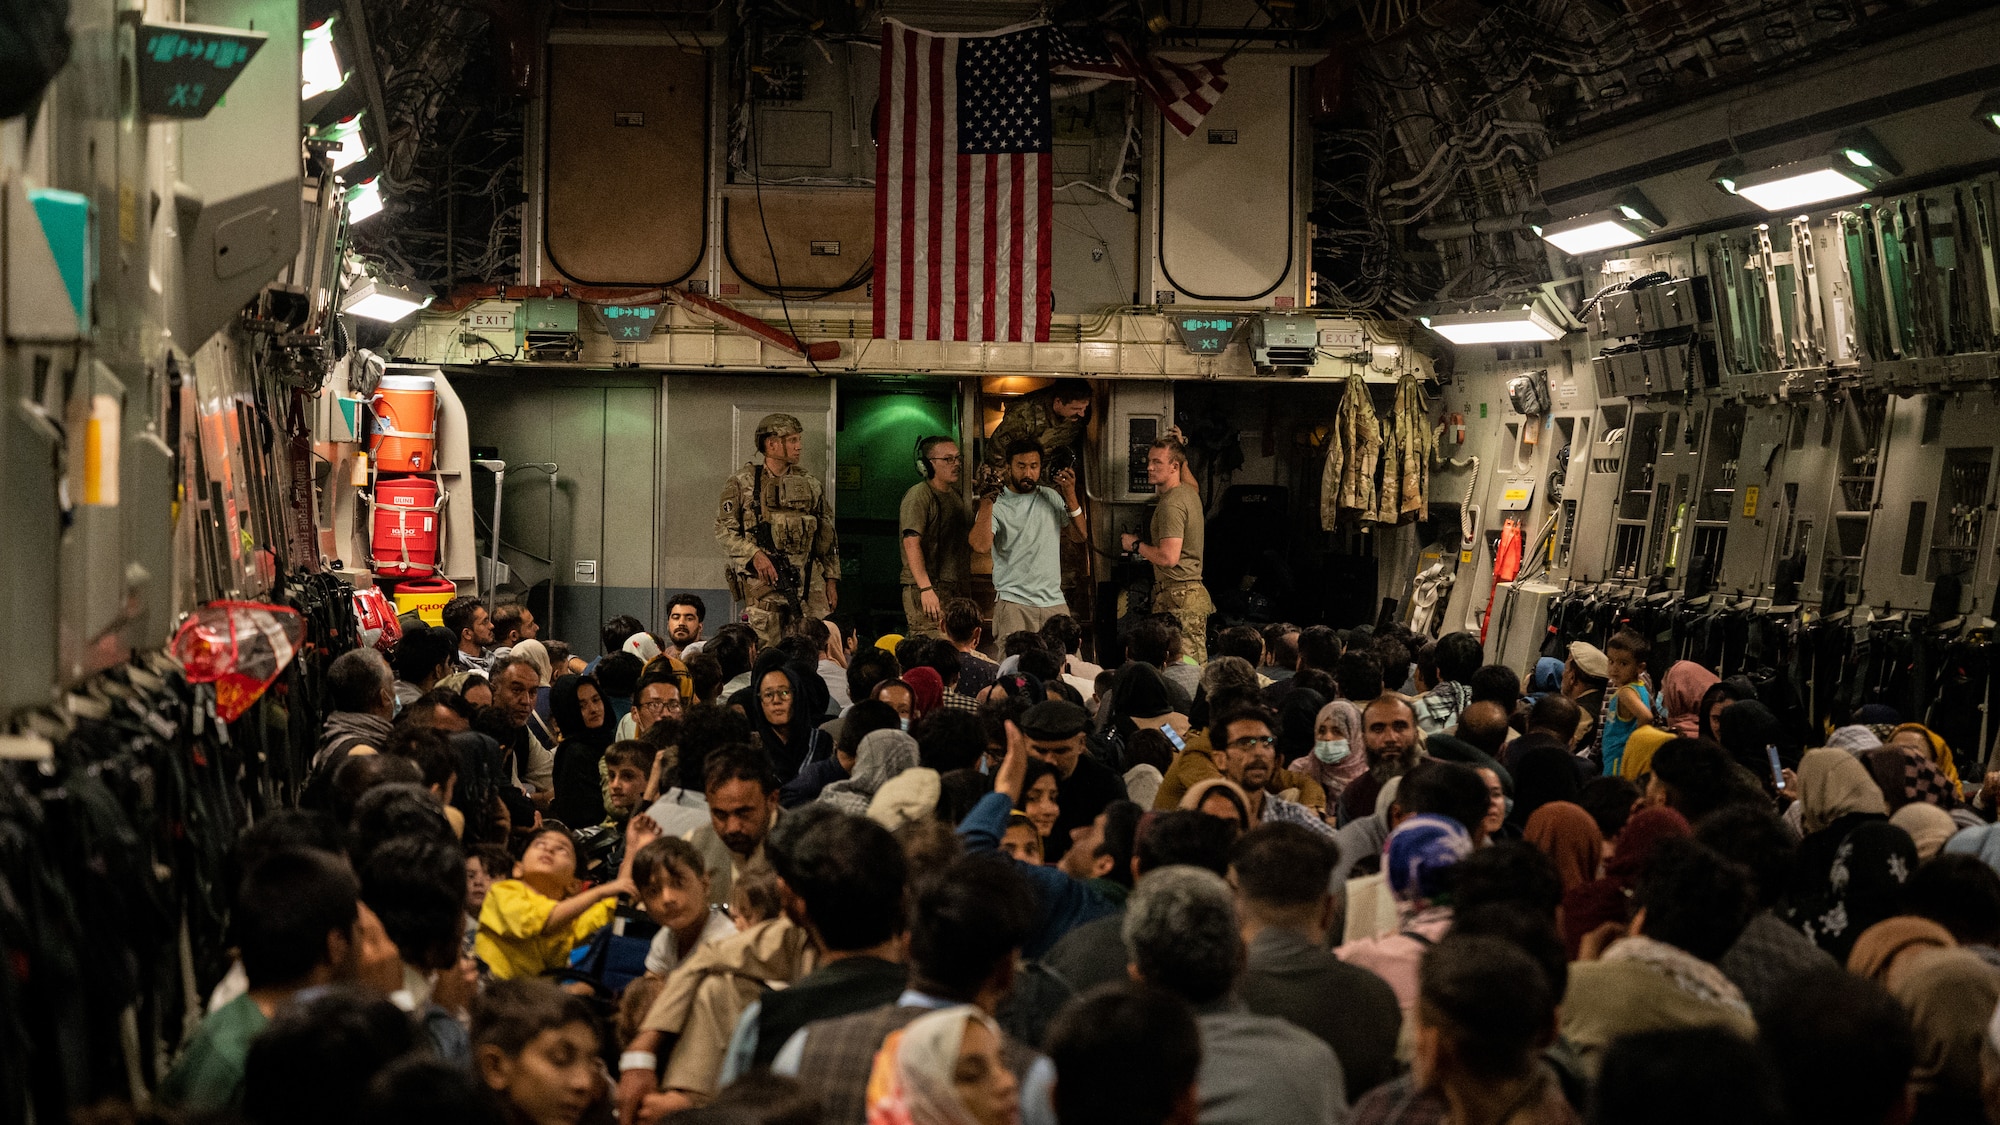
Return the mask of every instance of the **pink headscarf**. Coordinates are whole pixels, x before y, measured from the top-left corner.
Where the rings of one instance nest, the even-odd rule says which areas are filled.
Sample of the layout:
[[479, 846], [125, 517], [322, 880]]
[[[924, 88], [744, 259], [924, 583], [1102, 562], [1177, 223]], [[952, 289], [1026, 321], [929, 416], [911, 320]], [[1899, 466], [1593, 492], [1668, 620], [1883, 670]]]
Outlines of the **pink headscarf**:
[[1718, 675], [1706, 668], [1689, 660], [1681, 660], [1670, 666], [1662, 681], [1662, 699], [1670, 726], [1679, 737], [1694, 738], [1699, 736], [1700, 704], [1709, 688], [1720, 682]]
[[919, 717], [929, 714], [941, 705], [944, 689], [941, 677], [932, 667], [918, 666], [905, 672], [902, 677], [903, 681], [911, 690], [916, 713]]
[[1336, 699], [1325, 704], [1315, 717], [1315, 741], [1318, 729], [1331, 723], [1341, 737], [1348, 740], [1349, 752], [1341, 761], [1332, 764], [1322, 763], [1312, 752], [1301, 756], [1287, 764], [1288, 769], [1311, 777], [1323, 787], [1330, 802], [1336, 801], [1350, 783], [1367, 771], [1368, 764], [1363, 744], [1363, 726], [1361, 712], [1351, 701]]

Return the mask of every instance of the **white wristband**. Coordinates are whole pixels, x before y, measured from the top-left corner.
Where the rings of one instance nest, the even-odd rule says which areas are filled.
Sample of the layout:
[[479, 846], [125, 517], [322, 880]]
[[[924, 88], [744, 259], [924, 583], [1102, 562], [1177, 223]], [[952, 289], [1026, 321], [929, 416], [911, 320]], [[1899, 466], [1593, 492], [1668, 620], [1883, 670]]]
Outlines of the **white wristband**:
[[1081, 515], [1083, 511], [1082, 506], [1071, 509], [1068, 514], [1071, 518], [1075, 518]]
[[645, 1051], [626, 1051], [621, 1054], [619, 1062], [620, 1072], [633, 1071], [642, 1071], [653, 1072], [657, 1070], [658, 1061], [656, 1053]]

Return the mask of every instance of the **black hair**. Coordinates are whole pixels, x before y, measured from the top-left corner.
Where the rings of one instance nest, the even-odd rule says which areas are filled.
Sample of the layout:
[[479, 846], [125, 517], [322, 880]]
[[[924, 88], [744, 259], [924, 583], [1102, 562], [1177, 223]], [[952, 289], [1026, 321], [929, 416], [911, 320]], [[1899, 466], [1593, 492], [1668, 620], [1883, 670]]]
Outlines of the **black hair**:
[[588, 1001], [542, 979], [506, 979], [489, 982], [470, 1005], [469, 1036], [473, 1047], [493, 1045], [509, 1056], [517, 1056], [542, 1032], [577, 1024], [589, 1026], [594, 1034], [599, 1034], [597, 1022]]
[[1676, 838], [1660, 841], [1640, 876], [1635, 891], [1636, 904], [1645, 909], [1644, 936], [1676, 946], [1707, 962], [1719, 961], [1740, 936], [1754, 911], [1749, 872], [1692, 839]]
[[415, 1028], [407, 1016], [393, 1004], [352, 987], [335, 987], [287, 1005], [250, 1041], [242, 1072], [242, 1117], [256, 1125], [347, 1125], [356, 1120], [367, 1088], [380, 1071], [415, 1048]]
[[1045, 775], [1055, 779], [1057, 786], [1057, 800], [1059, 808], [1062, 800], [1061, 792], [1063, 779], [1061, 773], [1053, 764], [1040, 759], [1030, 758], [1021, 784], [1020, 793], [1013, 805], [1018, 810], [1024, 810], [1027, 798], [1037, 782]]
[[1437, 642], [1433, 640], [1425, 643], [1415, 650], [1413, 660], [1422, 683], [1434, 685], [1440, 681], [1437, 671]]
[[949, 639], [962, 644], [970, 641], [975, 632], [981, 628], [983, 621], [978, 604], [967, 598], [950, 598], [942, 605], [942, 626]]
[[1345, 645], [1337, 632], [1328, 626], [1316, 625], [1306, 629], [1299, 634], [1296, 643], [1299, 668], [1313, 667], [1331, 671], [1335, 670], [1345, 651]]
[[412, 836], [391, 838], [373, 849], [360, 867], [361, 898], [379, 917], [386, 932], [404, 961], [421, 970], [447, 970], [457, 962], [463, 937], [466, 896], [465, 854], [454, 840]]
[[[1588, 1118], [1590, 1125], [1678, 1125], [1697, 1121], [1709, 1125], [1762, 1125], [1786, 1119], [1778, 1078], [1765, 1056], [1736, 1034], [1715, 1026], [1638, 1032], [1613, 1041], [1604, 1055]], [[1800, 1121], [1836, 1120], [1824, 1118], [1794, 1118]]]
[[1428, 758], [1420, 762], [1403, 776], [1393, 803], [1406, 815], [1431, 814], [1446, 816], [1456, 821], [1469, 832], [1475, 831], [1490, 809], [1491, 797], [1484, 780], [1472, 766]]
[[1136, 848], [1138, 830], [1146, 812], [1137, 804], [1128, 800], [1112, 800], [1103, 811], [1104, 826], [1094, 856], [1113, 860], [1111, 868], [1103, 878], [1129, 888], [1133, 885], [1131, 860]]
[[631, 874], [633, 885], [644, 895], [662, 875], [676, 870], [698, 878], [706, 876], [707, 870], [704, 858], [694, 845], [685, 840], [674, 837], [659, 837], [649, 842], [633, 855]]
[[[1799, 841], [1773, 811], [1749, 805], [1734, 805], [1714, 811], [1695, 824], [1695, 838], [1722, 857], [1744, 868], [1750, 875], [1753, 894], [1758, 908], [1774, 907], [1790, 889], [1799, 853]], [[1983, 864], [1978, 865], [1994, 883], [1996, 896], [2000, 896], [2000, 883]]]
[[1633, 805], [1641, 794], [1636, 784], [1628, 779], [1620, 777], [1598, 777], [1584, 784], [1577, 795], [1576, 803], [1592, 816], [1604, 839], [1611, 840], [1621, 833], [1632, 812]]
[[670, 615], [676, 606], [687, 605], [694, 609], [698, 621], [705, 622], [706, 616], [706, 606], [704, 600], [696, 594], [685, 592], [671, 595], [666, 605], [666, 611]]
[[1370, 652], [1355, 651], [1343, 654], [1337, 659], [1332, 674], [1341, 697], [1362, 706], [1383, 694], [1384, 679], [1382, 665]]
[[508, 634], [516, 632], [520, 626], [527, 608], [522, 602], [506, 602], [496, 604], [491, 611], [491, 618], [495, 633], [496, 639], [504, 639]]
[[932, 669], [937, 672], [942, 682], [948, 687], [954, 684], [962, 673], [959, 650], [949, 641], [943, 638], [932, 638], [923, 651], [921, 665]]
[[[658, 749], [638, 739], [623, 739], [614, 742], [606, 749], [601, 760], [608, 776], [620, 767], [631, 767], [644, 774], [649, 774]], [[664, 718], [661, 722], [672, 721]]]
[[1692, 823], [1717, 810], [1734, 803], [1764, 803], [1764, 796], [1735, 764], [1726, 751], [1716, 744], [1690, 738], [1674, 738], [1661, 745], [1656, 751], [1650, 765], [1652, 774], [1667, 787], [1667, 803]]
[[683, 659], [696, 700], [712, 701], [720, 688], [728, 679], [718, 659], [706, 651], [705, 645], [703, 651]]
[[757, 783], [766, 795], [775, 793], [782, 785], [767, 751], [760, 747], [747, 744], [720, 746], [706, 755], [703, 778], [703, 791], [711, 793], [722, 785], [732, 781], [749, 781]]
[[[938, 708], [925, 715], [915, 726], [912, 732], [918, 741], [920, 765], [943, 774], [955, 770], [974, 766], [984, 754], [986, 745], [985, 734], [978, 715], [972, 712], [951, 708]], [[851, 710], [845, 722], [852, 723], [853, 717]]]
[[1164, 867], [1182, 865], [1202, 868], [1226, 876], [1230, 851], [1239, 833], [1235, 825], [1193, 810], [1174, 810], [1154, 813], [1140, 822], [1134, 854], [1141, 874]]
[[1541, 970], [1557, 1003], [1561, 1002], [1567, 990], [1569, 962], [1568, 954], [1552, 913], [1545, 913], [1526, 907], [1521, 901], [1488, 901], [1473, 906], [1454, 906], [1451, 934], [1460, 936], [1494, 938], [1510, 942], [1531, 958]]
[[444, 733], [431, 726], [412, 725], [396, 727], [382, 749], [382, 754], [405, 758], [416, 764], [421, 772], [423, 785], [441, 787], [458, 774], [460, 757]]
[[1503, 665], [1490, 664], [1478, 668], [1466, 682], [1470, 689], [1470, 702], [1488, 701], [1498, 703], [1510, 713], [1522, 697], [1521, 678], [1514, 670]]
[[[455, 841], [455, 837], [438, 798], [422, 786], [420, 779], [376, 785], [365, 792], [355, 805], [349, 825], [347, 852], [358, 869], [375, 849], [398, 837], [416, 837], [445, 842]], [[413, 771], [415, 767], [404, 760], [397, 760]]]
[[1253, 626], [1239, 625], [1220, 630], [1212, 656], [1236, 656], [1248, 661], [1255, 667], [1262, 659], [1267, 651], [1264, 639]]
[[876, 684], [884, 681], [899, 678], [901, 671], [901, 665], [893, 654], [872, 646], [856, 653], [849, 663], [846, 672], [846, 681], [850, 699], [856, 701], [866, 700]]
[[1218, 753], [1224, 749], [1228, 740], [1227, 733], [1230, 725], [1238, 722], [1263, 724], [1274, 736], [1280, 729], [1279, 721], [1269, 710], [1253, 705], [1232, 707], [1221, 711], [1212, 719], [1209, 727], [1211, 744]]
[[1498, 842], [1478, 849], [1451, 868], [1454, 906], [1461, 911], [1489, 904], [1505, 904], [1548, 918], [1552, 924], [1563, 896], [1563, 885], [1551, 859], [1537, 848], [1519, 840]]
[[327, 937], [332, 931], [350, 935], [358, 919], [359, 885], [350, 867], [334, 854], [314, 848], [275, 851], [250, 868], [238, 890], [229, 926], [251, 989], [294, 985], [306, 977], [328, 957]]
[[504, 1125], [503, 1109], [491, 1091], [464, 1064], [450, 1063], [423, 1053], [399, 1058], [375, 1075], [356, 1121], [366, 1121], [373, 1125]]
[[1039, 632], [1024, 629], [1013, 632], [1001, 639], [1001, 652], [1003, 656], [1016, 656], [1032, 650], [1038, 651], [1047, 648]]
[[1128, 634], [1126, 640], [1126, 651], [1131, 660], [1164, 668], [1169, 661], [1174, 641], [1174, 631], [1164, 623], [1148, 617], [1134, 626]]
[[1040, 629], [1040, 634], [1052, 650], [1058, 650], [1067, 655], [1076, 653], [1079, 649], [1082, 636], [1081, 626], [1069, 614], [1057, 614], [1044, 621]]
[[1320, 904], [1325, 899], [1340, 853], [1336, 845], [1324, 835], [1298, 824], [1271, 822], [1257, 826], [1238, 839], [1231, 849], [1229, 859], [1236, 887], [1245, 898], [1279, 907], [1294, 907]]
[[1582, 717], [1582, 711], [1575, 702], [1556, 690], [1544, 694], [1528, 711], [1527, 726], [1530, 731], [1539, 730], [1557, 735], [1567, 743], [1574, 739]]
[[1628, 652], [1642, 671], [1648, 670], [1652, 647], [1650, 642], [1641, 634], [1635, 630], [1627, 628], [1614, 633], [1605, 643], [1606, 651], [1614, 649]]
[[1008, 442], [1003, 451], [1003, 456], [1006, 461], [1010, 462], [1018, 457], [1032, 454], [1040, 458], [1045, 455], [1044, 447], [1039, 440], [1032, 438], [1018, 438]]
[[397, 679], [412, 683], [418, 683], [438, 670], [439, 666], [453, 660], [453, 655], [457, 647], [455, 636], [445, 629], [423, 626], [406, 631], [395, 646], [392, 662]]
[[1447, 633], [1436, 641], [1437, 673], [1446, 681], [1465, 684], [1478, 672], [1484, 662], [1484, 651], [1478, 637], [1468, 632]]
[[397, 726], [429, 726], [435, 723], [437, 708], [443, 708], [462, 718], [470, 726], [478, 708], [459, 692], [440, 688], [434, 688], [419, 696], [403, 709], [397, 720]]
[[1493, 700], [1476, 700], [1465, 707], [1460, 713], [1454, 736], [1492, 757], [1497, 757], [1505, 744], [1509, 729], [1507, 721], [1508, 713], [1502, 705]]
[[1193, 1093], [1202, 1059], [1201, 1034], [1193, 1012], [1185, 1002], [1165, 990], [1128, 982], [1116, 982], [1094, 988], [1065, 1005], [1049, 1028], [1045, 1048], [1058, 1073], [1053, 1098], [1058, 1121], [1091, 1125], [1159, 1125], [1172, 1116], [1176, 1104]]
[[349, 824], [353, 819], [363, 797], [372, 790], [385, 785], [406, 784], [417, 786], [421, 791], [423, 771], [410, 759], [380, 754], [349, 754], [334, 771], [330, 797], [330, 809], [341, 824]]
[[1306, 691], [1317, 695], [1321, 701], [1321, 705], [1339, 696], [1339, 686], [1331, 673], [1318, 668], [1305, 668], [1295, 673], [1288, 682], [1292, 691]]
[[473, 629], [477, 611], [485, 607], [485, 603], [478, 597], [471, 595], [459, 595], [451, 599], [442, 607], [440, 614], [443, 627], [449, 630], [456, 649], [464, 630]]
[[1018, 656], [1017, 673], [1034, 676], [1045, 684], [1052, 685], [1058, 682], [1061, 674], [1061, 661], [1056, 655], [1043, 648], [1037, 647], [1022, 651]]
[[300, 849], [313, 849], [339, 856], [345, 847], [344, 830], [327, 811], [296, 808], [275, 810], [256, 820], [237, 838], [230, 852], [229, 882], [233, 886], [268, 856], [279, 852]]
[[900, 730], [902, 718], [891, 705], [878, 699], [864, 699], [854, 703], [841, 720], [840, 734], [835, 743], [836, 751], [852, 756], [857, 755], [861, 741], [868, 734], [880, 730]]
[[1266, 627], [1264, 635], [1272, 666], [1296, 670], [1300, 661], [1298, 642], [1301, 634], [1297, 627], [1284, 623]]
[[844, 814], [817, 803], [805, 806], [778, 821], [766, 843], [766, 854], [775, 872], [803, 902], [809, 920], [819, 939], [831, 951], [855, 951], [882, 944], [902, 931], [907, 863], [891, 832], [871, 820]]
[[596, 682], [605, 698], [605, 703], [608, 713], [612, 697], [628, 699], [636, 692], [645, 664], [637, 654], [621, 651], [601, 657], [594, 672]]
[[644, 630], [644, 625], [634, 616], [622, 614], [613, 617], [606, 621], [600, 633], [603, 654], [618, 653], [632, 636]]
[[1039, 902], [1012, 861], [988, 854], [960, 857], [937, 877], [926, 881], [910, 915], [909, 950], [914, 982], [947, 999], [970, 1002], [1003, 962], [1011, 962], [1034, 929]]
[[750, 744], [754, 736], [750, 721], [742, 714], [718, 701], [688, 707], [683, 714], [677, 761], [675, 784], [688, 791], [703, 791], [706, 784], [706, 763], [710, 755], [722, 747]]
[[1130, 767], [1142, 764], [1151, 764], [1164, 775], [1173, 762], [1175, 751], [1164, 733], [1154, 728], [1138, 728], [1128, 737], [1125, 753], [1125, 764]]
[[1906, 911], [1934, 921], [1945, 927], [1961, 945], [2000, 946], [2000, 875], [1975, 856], [1943, 853], [1917, 867], [1904, 889]]
[[1830, 966], [1794, 976], [1758, 1016], [1759, 1042], [1777, 1071], [1778, 1083], [1793, 1122], [1878, 1124], [1904, 1099], [1916, 1055], [1910, 1020], [1904, 1008], [1877, 982]]
[[716, 636], [704, 645], [702, 654], [712, 656], [720, 665], [724, 682], [731, 680], [750, 670], [755, 646], [754, 634], [746, 635], [747, 630], [740, 631], [733, 625], [720, 629]]
[[1052, 401], [1088, 401], [1092, 395], [1090, 384], [1085, 379], [1072, 377], [1056, 379], [1050, 387]]
[[1547, 1039], [1553, 1035], [1557, 998], [1541, 966], [1522, 948], [1504, 939], [1449, 933], [1424, 953], [1419, 969], [1419, 1021], [1436, 1026], [1453, 1045], [1453, 1054], [1474, 1078], [1491, 1081], [1519, 1078], [1530, 1073]]

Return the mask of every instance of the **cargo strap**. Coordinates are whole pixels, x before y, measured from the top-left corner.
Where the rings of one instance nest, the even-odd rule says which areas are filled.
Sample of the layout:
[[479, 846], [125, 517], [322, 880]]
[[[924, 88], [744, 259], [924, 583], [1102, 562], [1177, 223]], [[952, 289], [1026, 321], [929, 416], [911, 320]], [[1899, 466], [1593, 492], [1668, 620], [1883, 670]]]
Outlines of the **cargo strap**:
[[[439, 560], [443, 555], [443, 529], [442, 510], [448, 499], [448, 494], [440, 489], [436, 503], [430, 506], [375, 503], [371, 500], [371, 508], [396, 514], [396, 530], [405, 531], [410, 529], [409, 518], [410, 513], [427, 513], [437, 517], [438, 547]], [[441, 562], [422, 563], [411, 561], [408, 550], [408, 536], [397, 536], [401, 568], [406, 571], [418, 572], [422, 575], [436, 574]], [[378, 569], [375, 539], [371, 528], [370, 541], [370, 570]]]

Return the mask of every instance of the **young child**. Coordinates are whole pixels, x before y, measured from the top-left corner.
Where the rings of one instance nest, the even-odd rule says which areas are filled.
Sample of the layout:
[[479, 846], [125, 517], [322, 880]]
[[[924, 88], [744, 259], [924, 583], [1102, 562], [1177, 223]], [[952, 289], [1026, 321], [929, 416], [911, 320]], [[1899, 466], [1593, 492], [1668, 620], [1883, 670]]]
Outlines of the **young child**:
[[640, 808], [656, 751], [645, 743], [635, 740], [621, 740], [612, 744], [601, 759], [606, 775], [606, 790], [607, 824], [623, 824]]
[[701, 854], [688, 842], [675, 838], [661, 838], [653, 840], [633, 855], [631, 870], [639, 901], [649, 918], [659, 926], [645, 961], [647, 975], [665, 977], [696, 946], [732, 935], [736, 930], [727, 913], [709, 906], [710, 883]]
[[470, 1036], [480, 1079], [505, 1103], [509, 1118], [520, 1125], [576, 1125], [607, 1092], [596, 1027], [588, 1004], [581, 998], [564, 992], [551, 983], [534, 980], [503, 980], [490, 985], [471, 1007]]
[[1603, 776], [1618, 776], [1626, 743], [1633, 730], [1653, 719], [1652, 699], [1645, 681], [1651, 646], [1641, 634], [1627, 628], [1612, 636], [1605, 644], [1611, 693], [1606, 706], [1600, 750]]
[[1040, 865], [1044, 860], [1042, 837], [1039, 829], [1026, 813], [1016, 810], [1010, 813], [1008, 825], [1001, 840], [1000, 850], [1012, 858], [1029, 864]]
[[739, 932], [778, 917], [782, 908], [776, 873], [766, 860], [759, 857], [747, 864], [734, 880], [729, 908], [732, 919]]
[[[618, 895], [635, 893], [631, 873], [632, 852], [627, 853], [616, 877], [586, 889], [578, 890], [576, 843], [566, 827], [550, 822], [533, 833], [510, 878], [493, 883], [482, 906], [475, 944], [476, 954], [495, 978], [503, 980], [535, 976], [567, 967], [569, 953], [612, 919]], [[629, 830], [630, 842], [641, 848], [658, 833], [649, 818], [635, 817]]]
[[497, 845], [478, 845], [466, 853], [467, 890], [465, 908], [465, 925], [462, 951], [468, 956], [473, 955], [480, 913], [491, 886], [496, 881], [508, 878], [512, 873], [513, 861], [504, 848]]

